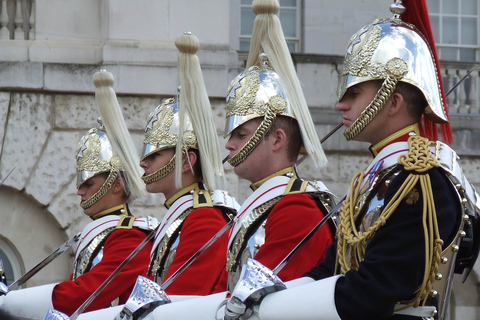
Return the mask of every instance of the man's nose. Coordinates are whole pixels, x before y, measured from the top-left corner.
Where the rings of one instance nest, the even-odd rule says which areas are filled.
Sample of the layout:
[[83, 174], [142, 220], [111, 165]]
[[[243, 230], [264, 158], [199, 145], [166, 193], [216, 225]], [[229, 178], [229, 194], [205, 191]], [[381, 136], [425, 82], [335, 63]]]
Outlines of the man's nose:
[[348, 103], [347, 104], [343, 98], [342, 100], [341, 100], [337, 102], [335, 107], [337, 111], [345, 111], [349, 110], [350, 107]]
[[233, 143], [232, 143], [230, 138], [229, 138], [226, 143], [225, 146], [226, 149], [230, 151], [234, 150], [234, 148]]

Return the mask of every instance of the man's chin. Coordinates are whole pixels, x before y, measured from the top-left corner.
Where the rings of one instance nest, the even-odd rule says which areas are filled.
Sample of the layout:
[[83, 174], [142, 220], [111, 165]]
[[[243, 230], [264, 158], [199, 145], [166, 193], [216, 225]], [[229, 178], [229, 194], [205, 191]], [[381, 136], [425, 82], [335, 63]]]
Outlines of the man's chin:
[[247, 179], [248, 180], [246, 176], [245, 177], [245, 173], [243, 169], [242, 171], [242, 164], [240, 164], [234, 167], [233, 168], [234, 173], [239, 177], [243, 179]]
[[87, 209], [83, 209], [85, 210], [83, 211], [85, 216], [91, 217], [95, 215], [97, 213], [93, 213], [92, 210]]
[[148, 187], [148, 186], [147, 184], [146, 191], [149, 193], [158, 193], [158, 191], [156, 189], [152, 187]]
[[234, 168], [234, 171], [237, 176], [242, 179], [248, 181], [253, 184], [254, 183], [261, 180], [256, 176], [252, 177], [252, 176], [248, 170], [242, 170], [242, 168], [238, 168], [238, 166]]

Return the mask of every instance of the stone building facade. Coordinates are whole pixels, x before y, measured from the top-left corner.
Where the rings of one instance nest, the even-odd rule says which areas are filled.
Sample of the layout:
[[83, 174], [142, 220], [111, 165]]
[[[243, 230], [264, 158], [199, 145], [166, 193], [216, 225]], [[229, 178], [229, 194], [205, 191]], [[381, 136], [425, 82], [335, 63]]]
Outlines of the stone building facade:
[[[75, 186], [75, 148], [80, 137], [90, 128], [96, 125], [97, 112], [93, 92], [92, 75], [103, 67], [114, 75], [116, 91], [129, 128], [140, 153], [142, 146], [143, 130], [147, 116], [165, 98], [175, 95], [178, 84], [176, 62], [178, 53], [173, 42], [181, 32], [190, 31], [199, 38], [201, 45], [198, 53], [211, 102], [221, 145], [225, 142], [223, 138], [225, 95], [229, 83], [242, 69], [246, 56], [246, 52], [239, 52], [240, 16], [240, 0], [189, 1], [185, 0], [0, 0], [0, 158], [0, 180], [4, 180], [0, 188], [0, 251], [10, 263], [10, 278], [14, 280], [79, 231], [89, 220], [82, 214]], [[298, 0], [301, 10], [301, 48], [293, 57], [319, 136], [323, 137], [341, 122], [341, 115], [334, 109], [338, 79], [345, 48], [350, 36], [362, 26], [378, 17], [390, 17], [387, 0], [361, 0], [353, 10], [350, 1]], [[449, 99], [455, 141], [453, 145], [471, 182], [480, 189], [480, 135], [477, 81], [480, 62], [443, 61], [442, 68], [448, 89], [472, 67], [478, 68], [468, 76], [469, 90], [462, 84]], [[315, 171], [306, 161], [298, 167], [305, 178], [320, 179], [340, 198], [346, 193], [352, 176], [367, 165], [370, 159], [366, 144], [346, 142], [340, 130], [323, 143], [329, 162], [326, 169]], [[451, 307], [452, 319], [478, 319], [480, 315], [479, 277], [480, 269], [478, 264], [463, 286], [456, 282]], [[26, 284], [30, 286], [64, 280], [70, 275], [72, 255], [64, 254]], [[161, 217], [164, 211], [162, 196], [152, 196], [133, 203], [133, 214]], [[237, 178], [226, 165], [229, 192], [242, 201], [249, 194], [248, 183]]]

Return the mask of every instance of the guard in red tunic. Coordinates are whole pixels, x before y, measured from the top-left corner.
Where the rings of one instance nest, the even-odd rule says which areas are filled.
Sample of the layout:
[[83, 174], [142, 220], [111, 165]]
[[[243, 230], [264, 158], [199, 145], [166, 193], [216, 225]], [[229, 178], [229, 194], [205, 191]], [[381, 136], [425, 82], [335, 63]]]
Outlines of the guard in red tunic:
[[[138, 156], [125, 124], [113, 88], [113, 76], [104, 70], [95, 74], [93, 80], [97, 89], [96, 96], [102, 120], [100, 128], [91, 128], [78, 144], [76, 152], [77, 166], [77, 193], [81, 199], [80, 205], [84, 211], [93, 221], [83, 229], [75, 253], [73, 273], [69, 281], [8, 292], [1, 308], [15, 315], [27, 318], [43, 319], [49, 309], [55, 309], [68, 315], [74, 313], [147, 236], [159, 224], [155, 218], [137, 218], [132, 215], [128, 205], [131, 201], [146, 194], [138, 164]], [[86, 310], [95, 310], [126, 302], [138, 276], [143, 274], [150, 261], [150, 252], [153, 242], [149, 242], [123, 269], [89, 306]]]
[[[271, 269], [275, 268], [317, 223], [323, 218], [333, 203], [333, 197], [321, 182], [308, 182], [299, 178], [295, 168], [295, 163], [303, 140], [298, 122], [291, 109], [285, 109], [287, 102], [277, 73], [265, 65], [261, 67], [253, 67], [236, 78], [232, 84], [227, 105], [227, 125], [236, 124], [234, 128], [227, 128], [227, 134], [231, 134], [226, 146], [232, 156], [230, 160], [237, 175], [250, 181], [253, 192], [242, 205], [230, 237], [227, 268], [229, 280], [228, 286], [221, 289], [233, 290], [241, 271], [242, 266], [248, 258], [254, 258]], [[278, 275], [283, 280], [288, 281], [301, 276], [302, 272], [324, 258], [326, 249], [333, 240], [333, 232], [327, 224], [291, 259]], [[245, 116], [240, 115], [240, 106], [248, 105], [245, 97], [256, 101], [256, 113]], [[278, 115], [271, 111], [276, 107], [280, 110]], [[244, 150], [254, 150], [247, 155]], [[270, 88], [278, 89], [272, 92]]]
[[[198, 59], [195, 54], [199, 45], [197, 38], [189, 32], [179, 36], [175, 43], [180, 52], [179, 59], [180, 91], [179, 99], [167, 99], [150, 114], [147, 121], [142, 159], [140, 163], [145, 172], [144, 179], [148, 193], [164, 193], [166, 200], [165, 205], [168, 209], [161, 223], [155, 238], [148, 275], [153, 275], [158, 283], [162, 284], [234, 217], [237, 205], [235, 200], [223, 190], [224, 176], [219, 145], [208, 97], [205, 88]], [[228, 230], [220, 237], [172, 282], [163, 290], [170, 295], [207, 295], [213, 292], [225, 267]]]
[[[230, 152], [229, 162], [238, 176], [251, 182], [252, 193], [242, 205], [229, 239], [227, 268], [228, 284], [225, 275], [219, 289], [232, 291], [236, 285], [247, 259], [253, 258], [265, 266], [273, 270], [322, 219], [334, 203], [334, 197], [321, 181], [305, 181], [298, 176], [295, 166], [300, 155], [311, 156], [313, 164], [320, 168], [327, 162], [319, 141], [298, 79], [277, 17], [278, 3], [272, 1], [261, 9], [254, 3], [252, 8], [257, 15], [254, 26], [246, 70], [240, 74], [231, 82], [226, 99], [226, 125], [225, 136], [229, 138], [225, 146]], [[327, 247], [333, 242], [334, 228], [327, 222], [293, 257], [278, 274], [279, 279], [287, 281], [300, 277], [304, 271], [324, 259]]]

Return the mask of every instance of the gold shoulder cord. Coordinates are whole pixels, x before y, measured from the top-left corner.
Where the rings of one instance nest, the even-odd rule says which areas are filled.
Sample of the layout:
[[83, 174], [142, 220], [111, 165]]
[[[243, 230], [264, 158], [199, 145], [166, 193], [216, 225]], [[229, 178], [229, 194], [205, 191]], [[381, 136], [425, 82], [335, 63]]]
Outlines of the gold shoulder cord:
[[399, 157], [398, 162], [408, 171], [416, 172], [417, 174], [410, 173], [400, 188], [382, 212], [378, 220], [363, 233], [355, 229], [355, 207], [359, 194], [359, 188], [354, 187], [360, 185], [364, 177], [364, 172], [358, 173], [352, 180], [349, 194], [343, 204], [340, 214], [340, 224], [338, 230], [337, 261], [341, 268], [341, 272], [345, 273], [351, 269], [358, 270], [359, 262], [364, 258], [366, 244], [374, 235], [377, 230], [385, 225], [386, 221], [393, 213], [398, 206], [409, 194], [419, 181], [423, 197], [423, 223], [425, 243], [425, 271], [422, 283], [415, 292], [415, 298], [410, 301], [402, 302], [408, 306], [418, 307], [420, 304], [424, 305], [427, 299], [440, 262], [443, 242], [440, 237], [430, 177], [426, 172], [431, 169], [439, 166], [438, 160], [432, 156], [429, 147], [430, 143], [428, 139], [417, 136], [413, 136], [408, 139], [409, 147], [409, 153]]

